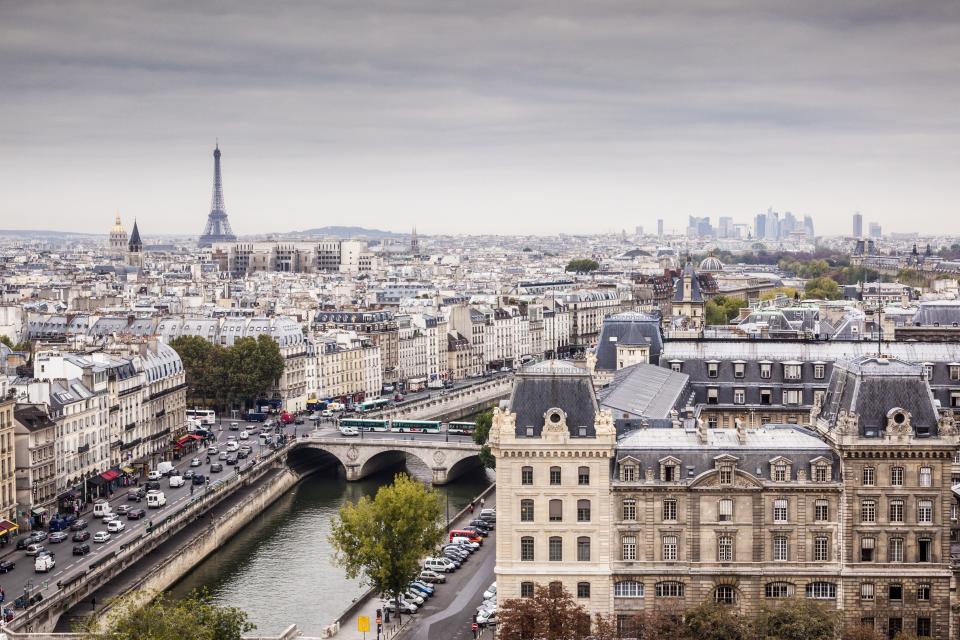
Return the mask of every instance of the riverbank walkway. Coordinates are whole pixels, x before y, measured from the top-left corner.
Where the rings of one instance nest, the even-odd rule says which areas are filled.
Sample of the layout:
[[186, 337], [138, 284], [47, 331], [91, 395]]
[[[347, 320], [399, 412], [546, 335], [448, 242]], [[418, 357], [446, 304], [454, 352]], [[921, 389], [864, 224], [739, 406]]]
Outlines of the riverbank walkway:
[[[425, 602], [416, 615], [402, 615], [402, 627], [396, 621], [396, 616], [392, 615], [390, 624], [384, 624], [380, 639], [385, 640], [396, 638], [406, 640], [465, 640], [474, 638], [471, 628], [473, 614], [482, 599], [482, 594], [494, 580], [496, 530], [494, 530], [481, 546], [460, 569], [447, 575], [447, 582], [437, 586], [434, 596]], [[355, 610], [349, 610], [340, 618], [340, 629], [335, 637], [339, 640], [377, 640], [376, 623], [376, 610], [384, 605], [378, 594], [367, 593], [359, 597]], [[468, 508], [453, 517], [448, 525], [448, 530], [468, 523], [479, 516], [479, 500], [474, 513], [470, 513]], [[484, 508], [496, 508], [495, 483], [483, 493]], [[365, 634], [357, 630], [359, 616], [368, 616], [371, 631]]]

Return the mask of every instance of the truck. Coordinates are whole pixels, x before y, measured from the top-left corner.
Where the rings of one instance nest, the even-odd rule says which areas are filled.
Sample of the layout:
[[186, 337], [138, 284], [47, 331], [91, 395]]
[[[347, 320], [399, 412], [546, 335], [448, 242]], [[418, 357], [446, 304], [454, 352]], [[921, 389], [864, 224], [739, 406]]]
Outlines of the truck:
[[157, 472], [158, 470], [162, 476], [168, 476], [176, 470], [174, 464], [169, 461], [163, 461], [157, 464]]
[[428, 382], [427, 387], [431, 389], [440, 389], [444, 388], [444, 384], [443, 380], [439, 379], [435, 379]]
[[267, 419], [268, 415], [266, 412], [251, 411], [246, 414], [247, 421], [254, 422], [263, 422]]
[[148, 508], [158, 508], [163, 507], [166, 503], [166, 498], [164, 492], [157, 490], [152, 490], [147, 492], [147, 504]]

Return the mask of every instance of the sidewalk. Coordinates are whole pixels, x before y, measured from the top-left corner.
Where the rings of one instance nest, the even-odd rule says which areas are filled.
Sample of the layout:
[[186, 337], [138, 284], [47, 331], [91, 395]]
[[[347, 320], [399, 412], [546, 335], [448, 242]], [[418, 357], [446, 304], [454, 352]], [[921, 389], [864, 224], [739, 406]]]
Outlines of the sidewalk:
[[[335, 637], [350, 640], [377, 640], [376, 619], [376, 610], [382, 606], [379, 594], [371, 593], [361, 595], [360, 600], [364, 602], [355, 610], [343, 617], [339, 631]], [[395, 623], [396, 616], [391, 614], [391, 624], [384, 624], [380, 640], [388, 640], [405, 628], [409, 622], [416, 620], [418, 616], [429, 615], [430, 601], [436, 599], [445, 591], [453, 592], [458, 590], [454, 583], [459, 582], [458, 578], [472, 574], [472, 567], [479, 563], [475, 559], [471, 559], [458, 571], [448, 575], [448, 582], [437, 585], [436, 593], [432, 599], [425, 602], [420, 612], [413, 614], [402, 614], [403, 627]], [[475, 508], [475, 512], [471, 514], [468, 508], [453, 517], [448, 525], [447, 530], [466, 524], [479, 516], [479, 499]], [[496, 508], [495, 483], [484, 492], [485, 508]], [[371, 630], [365, 635], [357, 630], [359, 616], [368, 616]], [[488, 552], [495, 553], [495, 549], [489, 548]]]

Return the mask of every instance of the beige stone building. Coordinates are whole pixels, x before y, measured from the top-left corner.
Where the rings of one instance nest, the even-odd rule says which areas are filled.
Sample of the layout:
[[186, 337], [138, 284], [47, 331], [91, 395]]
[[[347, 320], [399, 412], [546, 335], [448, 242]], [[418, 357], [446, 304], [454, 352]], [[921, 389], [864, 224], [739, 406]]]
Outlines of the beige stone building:
[[6, 379], [0, 377], [0, 519], [4, 519], [12, 523], [16, 523], [17, 498], [16, 494], [14, 416], [15, 400], [8, 390]]
[[[566, 363], [546, 363], [520, 371], [508, 407], [495, 413], [490, 443], [497, 462], [498, 502], [497, 583], [500, 600], [531, 594], [534, 584], [561, 583], [592, 613], [613, 613], [627, 638], [636, 612], [712, 601], [753, 613], [762, 605], [790, 598], [808, 598], [842, 611], [848, 622], [871, 625], [891, 637], [901, 630], [925, 637], [957, 637], [957, 624], [952, 619], [950, 533], [956, 514], [949, 480], [958, 438], [952, 415], [940, 415], [921, 366], [873, 355], [835, 364], [828, 389], [812, 411], [813, 428], [792, 424], [749, 425], [737, 419], [732, 428], [712, 428], [698, 417], [699, 408], [677, 411], [690, 396], [687, 376], [677, 373], [657, 377], [659, 386], [636, 383], [657, 370], [642, 364], [636, 376], [618, 374], [597, 400], [589, 373]], [[625, 395], [633, 394], [637, 408], [633, 414], [620, 411]]]

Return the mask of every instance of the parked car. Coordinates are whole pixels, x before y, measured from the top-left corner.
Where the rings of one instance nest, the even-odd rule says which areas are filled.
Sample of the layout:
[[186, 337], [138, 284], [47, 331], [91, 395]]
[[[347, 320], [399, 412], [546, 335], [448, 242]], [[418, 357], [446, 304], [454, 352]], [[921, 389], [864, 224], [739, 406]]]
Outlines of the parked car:
[[486, 599], [495, 598], [497, 591], [497, 583], [493, 582], [484, 593], [482, 598]]
[[137, 508], [139, 509], [134, 509], [127, 513], [127, 520], [138, 520], [142, 518], [146, 515], [146, 511], [141, 508]]
[[426, 569], [420, 572], [418, 579], [426, 583], [431, 584], [443, 583], [446, 582], [446, 576], [442, 573], [431, 570], [426, 570]]
[[79, 544], [74, 544], [72, 554], [76, 556], [81, 556], [85, 555], [89, 553], [91, 549], [89, 543], [83, 543]]
[[495, 523], [496, 521], [496, 509], [482, 509], [479, 518], [485, 520]]
[[0, 562], [0, 573], [7, 573], [10, 571], [14, 570], [16, 566], [16, 562], [11, 560], [4, 560]]
[[111, 539], [111, 534], [106, 531], [98, 531], [93, 537], [93, 542], [98, 543], [105, 543]]
[[201, 466], [201, 460], [199, 457], [195, 457], [191, 459], [190, 466], [193, 467]]
[[[410, 614], [416, 613], [418, 609], [414, 604], [405, 601], [401, 599], [400, 602], [400, 609], [401, 613]], [[397, 611], [397, 604], [395, 600], [391, 600], [382, 606], [393, 614]]]
[[469, 522], [469, 526], [472, 527], [485, 529], [489, 532], [495, 528], [495, 524], [493, 521], [480, 519], [475, 519]]
[[70, 537], [70, 534], [65, 531], [55, 531], [50, 534], [50, 544], [58, 544]]
[[107, 531], [113, 533], [118, 533], [124, 530], [126, 525], [123, 521], [119, 520], [115, 520], [107, 523]]
[[91, 535], [89, 531], [83, 530], [85, 531], [78, 531], [73, 534], [72, 539], [73, 542], [82, 542], [90, 539]]

